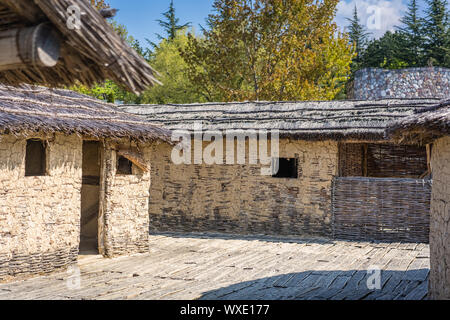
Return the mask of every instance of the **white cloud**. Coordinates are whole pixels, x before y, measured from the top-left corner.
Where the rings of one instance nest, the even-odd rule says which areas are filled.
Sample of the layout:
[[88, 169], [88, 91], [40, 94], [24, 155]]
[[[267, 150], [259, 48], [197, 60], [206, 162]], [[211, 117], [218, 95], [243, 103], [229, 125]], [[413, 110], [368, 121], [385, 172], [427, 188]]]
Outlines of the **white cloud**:
[[395, 26], [401, 25], [400, 20], [406, 9], [406, 5], [400, 0], [341, 0], [337, 7], [337, 14], [335, 20], [338, 25], [342, 30], [349, 25], [349, 21], [346, 19], [353, 17], [353, 11], [356, 3], [360, 23], [364, 25], [371, 34], [372, 37], [379, 38], [388, 30], [392, 31], [395, 30]]

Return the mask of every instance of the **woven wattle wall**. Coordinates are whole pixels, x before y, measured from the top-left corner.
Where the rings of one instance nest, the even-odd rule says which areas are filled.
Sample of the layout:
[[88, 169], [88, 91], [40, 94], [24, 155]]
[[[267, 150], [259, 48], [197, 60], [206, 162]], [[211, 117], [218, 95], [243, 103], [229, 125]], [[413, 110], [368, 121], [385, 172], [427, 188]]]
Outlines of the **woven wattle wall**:
[[363, 166], [364, 144], [354, 143], [339, 143], [339, 176], [348, 177], [359, 176], [363, 176]]
[[422, 147], [397, 145], [368, 144], [368, 151], [367, 162], [368, 168], [368, 177], [378, 177], [380, 178], [387, 177], [418, 178], [427, 171], [427, 159], [426, 148]]
[[354, 177], [337, 177], [333, 180], [332, 205], [332, 221], [333, 237], [337, 239], [352, 240], [414, 242], [429, 243], [430, 217], [431, 181], [402, 178], [376, 178]]
[[280, 139], [280, 158], [297, 158], [299, 162], [297, 179], [276, 178], [261, 175], [261, 165], [205, 165], [176, 165], [171, 161], [172, 146], [165, 144], [153, 145], [152, 162], [149, 210], [150, 214], [150, 232], [214, 232], [234, 234], [263, 234], [276, 236], [285, 235], [331, 237], [331, 185], [333, 176], [337, 176], [337, 142], [312, 142], [297, 140]]
[[368, 144], [346, 143], [341, 143], [339, 146], [339, 176], [346, 177], [353, 177], [364, 176], [364, 160], [365, 146], [367, 149], [367, 176], [380, 178], [384, 177], [413, 178], [418, 178], [427, 171], [427, 156], [425, 147], [385, 144]]

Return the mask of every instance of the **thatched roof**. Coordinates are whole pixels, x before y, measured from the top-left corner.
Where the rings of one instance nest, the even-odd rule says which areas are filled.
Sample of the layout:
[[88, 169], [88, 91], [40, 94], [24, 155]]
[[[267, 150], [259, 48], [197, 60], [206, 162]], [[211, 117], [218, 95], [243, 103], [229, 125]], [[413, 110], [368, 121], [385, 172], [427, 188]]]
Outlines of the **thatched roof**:
[[203, 130], [280, 129], [280, 135], [301, 139], [316, 140], [324, 140], [328, 139], [337, 140], [383, 140], [386, 127], [389, 123], [413, 114], [415, 110], [434, 105], [440, 100], [430, 99], [396, 99], [394, 100], [356, 101], [289, 102], [259, 102], [225, 103], [192, 104], [186, 105], [125, 105], [120, 107], [122, 110], [144, 116], [152, 124], [162, 125], [168, 129], [179, 129], [192, 130], [194, 121], [203, 121]]
[[78, 134], [82, 136], [97, 138], [128, 138], [140, 141], [145, 141], [159, 139], [170, 142], [170, 132], [164, 129], [153, 126], [139, 117], [120, 111], [115, 106], [69, 90], [51, 89], [40, 87], [23, 86], [18, 88], [14, 87], [8, 87], [0, 85], [0, 134], [10, 134], [27, 136], [36, 133], [46, 133], [61, 132], [67, 134]]
[[[88, 86], [109, 78], [126, 89], [138, 93], [143, 91], [149, 86], [158, 82], [155, 77], [156, 73], [143, 58], [127, 45], [113, 30], [102, 16], [87, 0], [0, 0], [0, 31], [16, 28], [31, 26], [44, 22], [49, 22], [56, 30], [62, 40], [62, 56], [55, 67], [47, 68], [36, 66], [24, 69], [4, 71], [0, 72], [0, 83], [12, 85], [26, 84], [40, 84], [55, 87], [68, 86], [74, 84], [77, 80]], [[67, 23], [69, 15], [67, 9], [72, 5], [77, 5], [81, 10], [81, 29], [69, 29]]]
[[388, 136], [399, 142], [414, 142], [425, 143], [444, 135], [450, 135], [450, 99], [438, 104], [418, 111], [413, 115], [395, 122], [388, 128], [387, 133]]

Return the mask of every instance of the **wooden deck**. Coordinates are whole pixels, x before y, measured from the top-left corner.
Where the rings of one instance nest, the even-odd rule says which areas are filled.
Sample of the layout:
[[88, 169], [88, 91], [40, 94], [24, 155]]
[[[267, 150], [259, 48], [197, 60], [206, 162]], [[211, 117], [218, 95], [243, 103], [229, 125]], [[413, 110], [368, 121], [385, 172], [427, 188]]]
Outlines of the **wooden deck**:
[[[104, 259], [98, 256], [81, 256], [78, 265], [81, 277], [77, 277], [77, 269], [0, 285], [0, 299], [238, 299], [272, 300], [277, 299], [387, 299], [407, 299], [418, 300], [426, 298], [429, 272], [429, 246], [424, 244], [378, 243], [333, 241], [322, 239], [300, 239], [257, 237], [243, 237], [216, 235], [170, 234], [151, 236], [149, 254], [111, 259]], [[367, 285], [368, 269], [375, 266], [381, 268], [381, 290], [369, 289]]]

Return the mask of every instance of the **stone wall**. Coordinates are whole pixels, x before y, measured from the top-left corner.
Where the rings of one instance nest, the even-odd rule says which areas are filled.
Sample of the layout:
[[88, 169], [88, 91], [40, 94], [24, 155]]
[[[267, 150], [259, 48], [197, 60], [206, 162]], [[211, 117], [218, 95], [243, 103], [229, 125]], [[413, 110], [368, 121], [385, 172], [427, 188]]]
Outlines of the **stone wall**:
[[435, 67], [429, 68], [413, 68], [394, 70], [388, 70], [376, 68], [369, 68], [360, 70], [355, 74], [355, 78], [353, 84], [353, 89], [349, 95], [350, 99], [367, 100], [389, 98], [448, 98], [450, 95], [450, 69]]
[[49, 272], [59, 267], [64, 267], [76, 261], [78, 255], [80, 219], [80, 198], [82, 171], [82, 140], [76, 136], [57, 135], [48, 139], [49, 143], [47, 150], [47, 176], [25, 177], [25, 161], [26, 139], [9, 136], [0, 136], [0, 280], [13, 276], [24, 274]]
[[[117, 154], [115, 150], [115, 145], [106, 146], [104, 157], [104, 177], [105, 189], [102, 201], [101, 213], [102, 217], [100, 219], [104, 221], [103, 228], [103, 237], [101, 236], [103, 244], [100, 244], [100, 249], [104, 255], [110, 257], [129, 254], [148, 252], [149, 246], [148, 240], [149, 234], [149, 208], [150, 170], [145, 172], [133, 165], [132, 171], [133, 175], [119, 175], [116, 173], [117, 169]], [[144, 159], [150, 164], [151, 145], [140, 148]]]
[[150, 230], [160, 232], [168, 231], [189, 232], [195, 231], [202, 232], [206, 231], [241, 234], [302, 235], [331, 236], [331, 189], [332, 177], [338, 173], [338, 146], [336, 142], [312, 142], [282, 139], [280, 143], [280, 157], [289, 158], [297, 157], [299, 162], [298, 179], [276, 178], [261, 175], [261, 165], [242, 165], [176, 165], [172, 163], [170, 156], [173, 147], [166, 144], [154, 146], [152, 154], [152, 182], [150, 192]]
[[432, 299], [450, 299], [450, 182], [450, 137], [447, 136], [436, 141], [433, 148], [432, 157], [433, 183], [431, 211], [430, 240], [430, 256], [431, 260], [430, 283], [430, 294]]

